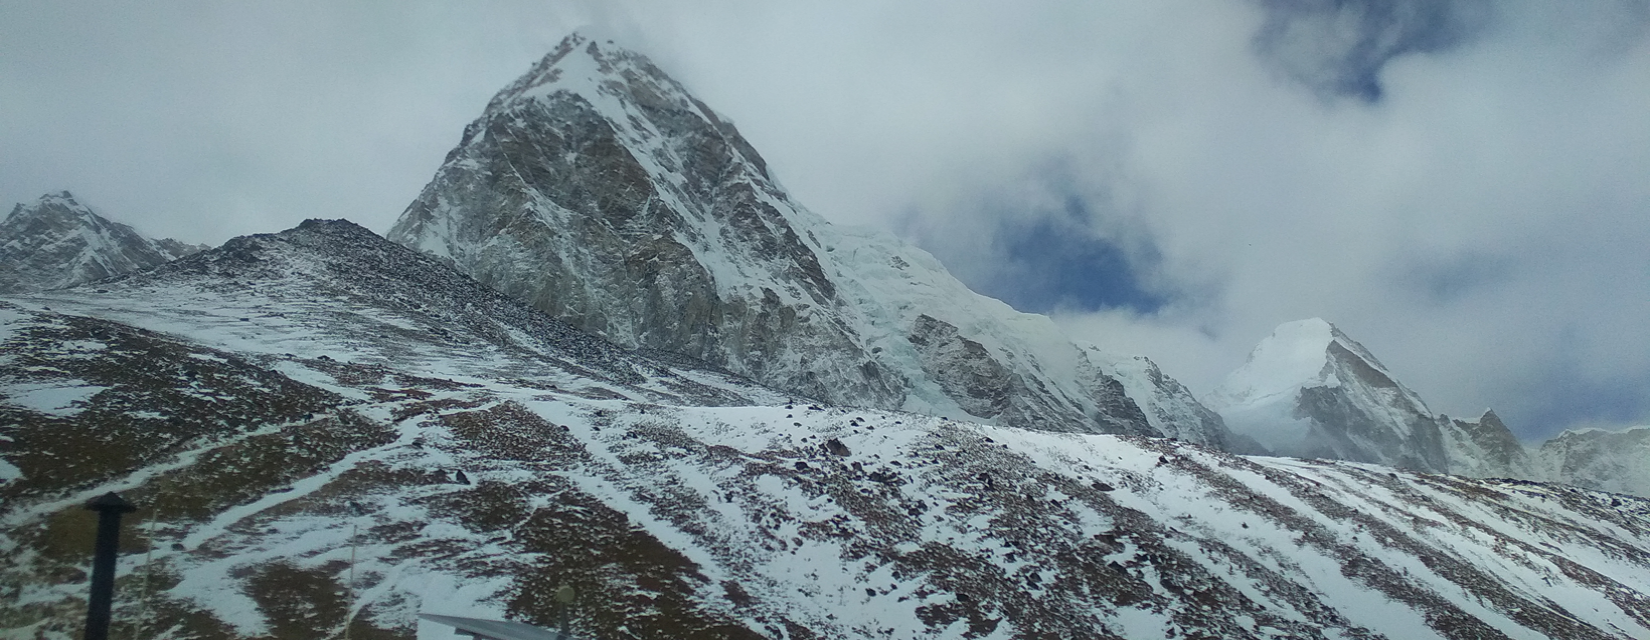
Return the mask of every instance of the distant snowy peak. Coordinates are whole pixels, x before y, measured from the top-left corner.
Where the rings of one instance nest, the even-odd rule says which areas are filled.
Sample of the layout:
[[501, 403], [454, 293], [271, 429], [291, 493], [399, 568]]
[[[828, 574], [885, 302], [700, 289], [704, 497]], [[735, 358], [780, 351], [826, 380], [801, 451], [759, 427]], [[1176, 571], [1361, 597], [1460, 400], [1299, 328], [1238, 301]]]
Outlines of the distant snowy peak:
[[1420, 397], [1402, 384], [1365, 348], [1328, 322], [1315, 318], [1282, 324], [1258, 344], [1245, 364], [1231, 374], [1207, 402], [1235, 433], [1254, 438], [1278, 455], [1372, 462], [1416, 470], [1479, 477], [1500, 477], [1561, 482], [1594, 489], [1650, 495], [1650, 426], [1618, 432], [1596, 430], [1570, 431], [1536, 448], [1524, 446], [1494, 411], [1488, 410], [1474, 420], [1432, 414]]
[[169, 239], [155, 240], [143, 236], [129, 226], [107, 220], [76, 200], [68, 191], [44, 195], [31, 205], [18, 204], [0, 226], [0, 293], [21, 293], [60, 288], [155, 266], [204, 249]]
[[794, 202], [737, 130], [642, 55], [575, 33], [496, 96], [387, 236], [393, 241], [448, 260], [467, 274], [587, 331], [625, 345], [687, 354], [789, 392], [838, 404], [903, 410], [1045, 430], [1165, 435], [1217, 446], [1231, 438], [1221, 422], [1176, 385], [1139, 393], [1164, 376], [1073, 344], [1047, 317], [1028, 315], [970, 291], [930, 255], [885, 233], [836, 227]]
[[1232, 373], [1214, 395], [1228, 404], [1264, 401], [1277, 396], [1294, 394], [1300, 387], [1327, 382], [1328, 348], [1339, 332], [1329, 323], [1317, 318], [1282, 324], [1254, 348], [1244, 365]]
[[1617, 431], [1597, 429], [1568, 430], [1541, 445], [1536, 453], [1543, 477], [1588, 488], [1650, 496], [1650, 426], [1640, 426]]
[[1282, 324], [1257, 346], [1244, 366], [1233, 372], [1208, 401], [1234, 431], [1254, 438], [1278, 454], [1302, 457], [1319, 457], [1378, 463], [1426, 471], [1448, 471], [1450, 467], [1444, 436], [1438, 421], [1418, 396], [1398, 382], [1367, 349], [1323, 319], [1315, 318]]
[[1451, 473], [1476, 477], [1513, 477], [1527, 479], [1552, 479], [1537, 468], [1530, 452], [1492, 410], [1486, 410], [1477, 420], [1453, 419], [1440, 415], [1439, 420], [1444, 432]]
[[1303, 387], [1335, 387], [1355, 380], [1372, 386], [1397, 389], [1405, 399], [1424, 407], [1418, 396], [1401, 386], [1367, 348], [1353, 340], [1334, 325], [1320, 318], [1312, 318], [1282, 324], [1258, 344], [1242, 367], [1231, 373], [1212, 396], [1212, 402], [1222, 407], [1269, 402], [1292, 397]]

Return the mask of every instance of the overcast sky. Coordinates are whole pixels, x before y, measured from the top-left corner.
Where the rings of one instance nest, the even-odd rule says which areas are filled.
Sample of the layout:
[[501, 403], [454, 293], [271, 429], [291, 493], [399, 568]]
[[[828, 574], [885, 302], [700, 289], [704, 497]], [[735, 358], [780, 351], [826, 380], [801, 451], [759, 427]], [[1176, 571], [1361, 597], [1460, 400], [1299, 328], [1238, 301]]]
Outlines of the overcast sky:
[[882, 227], [931, 250], [971, 286], [1028, 310], [1053, 314], [1074, 336], [1151, 357], [1201, 395], [1213, 389], [1277, 323], [1316, 315], [1337, 323], [1440, 411], [1470, 417], [1491, 406], [1524, 438], [1537, 441], [1568, 427], [1650, 424], [1650, 0], [1274, 0], [782, 2], [751, 0], [548, 2], [0, 2], [0, 202], [23, 202], [66, 188], [109, 217], [152, 235], [216, 244], [237, 234], [280, 231], [310, 217], [347, 218], [384, 233], [493, 94], [575, 28], [593, 28], [647, 54], [740, 128], [799, 201], [832, 221]]

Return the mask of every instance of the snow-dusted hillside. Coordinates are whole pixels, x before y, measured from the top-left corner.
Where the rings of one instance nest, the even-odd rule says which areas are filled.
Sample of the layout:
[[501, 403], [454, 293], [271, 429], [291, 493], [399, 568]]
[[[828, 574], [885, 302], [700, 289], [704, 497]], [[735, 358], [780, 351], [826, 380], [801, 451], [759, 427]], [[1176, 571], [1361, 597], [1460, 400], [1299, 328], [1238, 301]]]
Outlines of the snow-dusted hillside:
[[151, 267], [207, 248], [185, 244], [169, 239], [152, 240], [139, 234], [129, 226], [109, 221], [78, 202], [68, 191], [43, 196], [31, 205], [18, 204], [4, 221], [0, 221], [0, 293], [18, 293], [59, 288]]
[[579, 333], [434, 261], [344, 222], [313, 221], [281, 234], [249, 237], [151, 271], [84, 287], [0, 299], [0, 627], [0, 638], [75, 638], [82, 616], [92, 521], [80, 502], [114, 489], [143, 507], [125, 533], [115, 636], [134, 638], [318, 638], [349, 632], [354, 638], [450, 638], [450, 629], [417, 623], [417, 612], [515, 618], [552, 627], [562, 614], [553, 594], [567, 584], [580, 595], [568, 614], [578, 635], [609, 638], [1650, 638], [1650, 501], [1566, 487], [1410, 473], [1357, 463], [1239, 457], [1167, 439], [1028, 431], [905, 413], [804, 404], [677, 356], [662, 362]]
[[1373, 462], [1422, 471], [1443, 472], [1474, 477], [1504, 477], [1566, 483], [1582, 487], [1650, 496], [1650, 427], [1616, 432], [1597, 430], [1569, 432], [1535, 447], [1524, 446], [1492, 410], [1473, 420], [1432, 414], [1418, 395], [1394, 379], [1371, 353], [1329, 323], [1317, 318], [1282, 324], [1256, 347], [1247, 362], [1207, 399], [1235, 432], [1255, 438], [1280, 455]]
[[1053, 431], [1158, 434], [1240, 450], [1218, 418], [1155, 368], [1075, 345], [1046, 317], [1017, 313], [1003, 303], [971, 292], [928, 254], [881, 232], [836, 227], [792, 201], [739, 132], [641, 55], [575, 34], [494, 99], [389, 234], [391, 240], [452, 261], [461, 271], [586, 330], [626, 345], [686, 353], [797, 394], [834, 403], [910, 411]]

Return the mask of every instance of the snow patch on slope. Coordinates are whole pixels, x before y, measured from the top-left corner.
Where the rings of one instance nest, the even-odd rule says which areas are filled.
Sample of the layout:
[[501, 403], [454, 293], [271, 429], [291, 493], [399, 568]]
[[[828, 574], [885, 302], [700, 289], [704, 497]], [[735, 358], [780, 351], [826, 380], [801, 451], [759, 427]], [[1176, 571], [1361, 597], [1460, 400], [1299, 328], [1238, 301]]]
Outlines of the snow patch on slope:
[[1240, 405], [1255, 405], [1293, 399], [1293, 395], [1302, 387], [1320, 385], [1333, 386], [1339, 382], [1326, 375], [1327, 348], [1335, 338], [1335, 329], [1319, 317], [1282, 324], [1257, 345], [1243, 365], [1228, 376], [1225, 382], [1215, 391], [1210, 400], [1219, 409]]

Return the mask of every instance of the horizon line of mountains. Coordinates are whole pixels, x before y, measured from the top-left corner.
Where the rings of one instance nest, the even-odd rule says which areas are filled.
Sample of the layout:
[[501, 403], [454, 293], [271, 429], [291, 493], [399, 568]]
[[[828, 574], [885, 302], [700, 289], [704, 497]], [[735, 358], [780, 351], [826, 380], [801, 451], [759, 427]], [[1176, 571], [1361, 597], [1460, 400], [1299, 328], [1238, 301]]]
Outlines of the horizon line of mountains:
[[[1433, 413], [1365, 348], [1320, 318], [1282, 324], [1221, 387], [1202, 401], [1145, 357], [1117, 355], [1067, 337], [1049, 320], [970, 291], [930, 255], [885, 233], [836, 227], [794, 202], [735, 128], [641, 55], [575, 33], [495, 97], [385, 236], [344, 221], [309, 220], [291, 230], [237, 237], [214, 249], [145, 238], [59, 192], [14, 209], [0, 231], [0, 561], [1, 631], [21, 637], [72, 638], [76, 586], [84, 581], [78, 500], [89, 491], [119, 490], [158, 506], [121, 579], [151, 598], [123, 611], [176, 638], [421, 637], [415, 614], [436, 601], [550, 626], [563, 611], [549, 596], [566, 584], [613, 604], [574, 612], [575, 628], [606, 637], [805, 639], [827, 637], [1629, 638], [1650, 627], [1650, 500], [1650, 469], [1650, 428], [1567, 432], [1535, 448], [1520, 443], [1492, 411], [1470, 421]], [[368, 548], [358, 590], [354, 532]]]
[[[762, 175], [758, 156], [752, 174], [733, 179], [741, 190], [761, 189], [806, 224], [793, 224], [767, 201], [710, 203], [710, 216], [766, 214], [767, 225], [718, 239], [745, 250], [744, 264], [716, 265], [745, 281], [721, 291], [697, 257], [717, 248], [680, 216], [662, 216], [630, 229], [573, 224], [551, 233], [549, 226], [497, 229], [513, 204], [493, 200], [432, 205], [449, 189], [465, 193], [492, 162], [512, 162], [492, 141], [473, 151], [474, 123], [441, 171], [389, 234], [398, 243], [441, 257], [485, 284], [516, 296], [578, 328], [625, 346], [687, 355], [798, 396], [848, 406], [909, 410], [952, 418], [1048, 431], [1129, 434], [1170, 437], [1234, 453], [1368, 462], [1419, 471], [1558, 482], [1616, 492], [1650, 495], [1650, 428], [1568, 430], [1539, 444], [1524, 444], [1491, 409], [1473, 420], [1435, 414], [1361, 345], [1321, 318], [1280, 325], [1221, 386], [1201, 401], [1143, 357], [1119, 357], [1087, 344], [1068, 347], [1089, 363], [1064, 380], [1035, 379], [1050, 352], [1068, 349], [1051, 323], [966, 290], [927, 254], [890, 238], [845, 235], [856, 251], [876, 250], [901, 270], [922, 259], [919, 281], [987, 309], [983, 314], [888, 299], [886, 288], [856, 302], [884, 309], [895, 304], [919, 311], [906, 318], [872, 318], [868, 324], [906, 322], [912, 351], [902, 363], [867, 342], [864, 329], [835, 289], [856, 275], [837, 263], [830, 278], [794, 230], [802, 227], [813, 241], [836, 230], [795, 205]], [[129, 226], [108, 220], [63, 191], [15, 207], [0, 226], [0, 295], [61, 289], [158, 266], [211, 247], [145, 237]], [[708, 244], [689, 250], [678, 244], [664, 263], [656, 254], [667, 230]], [[583, 256], [582, 271], [566, 264], [594, 240], [607, 240], [606, 255]], [[646, 269], [636, 274], [637, 249], [624, 238], [646, 238]], [[1016, 343], [1003, 334], [1028, 327], [1042, 339]], [[794, 342], [824, 342], [823, 351], [799, 354]], [[721, 153], [756, 154], [736, 138]], [[435, 226], [473, 236], [463, 240], [427, 231]], [[775, 301], [776, 286], [808, 296]], [[544, 247], [544, 236], [566, 236], [561, 246]], [[940, 387], [921, 395], [923, 381]]]

